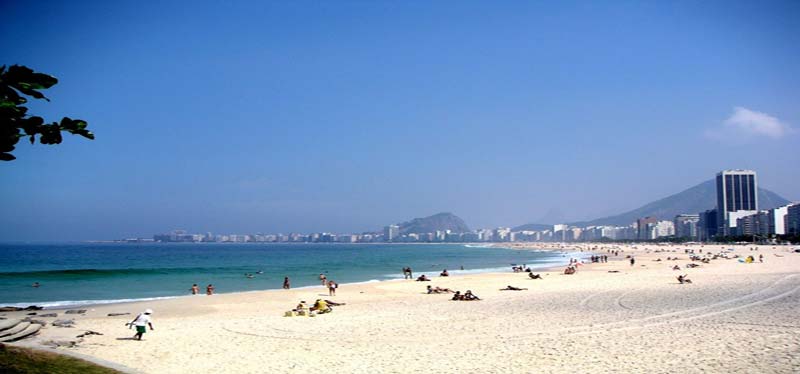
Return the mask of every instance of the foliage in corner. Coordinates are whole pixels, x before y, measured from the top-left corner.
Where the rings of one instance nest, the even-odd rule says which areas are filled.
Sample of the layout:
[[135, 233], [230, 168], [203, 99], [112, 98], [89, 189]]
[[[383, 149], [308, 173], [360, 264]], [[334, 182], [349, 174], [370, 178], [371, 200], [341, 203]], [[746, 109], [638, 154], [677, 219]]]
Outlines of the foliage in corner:
[[32, 145], [35, 141], [38, 134], [40, 144], [59, 144], [62, 140], [61, 132], [64, 131], [90, 139], [94, 139], [94, 134], [86, 129], [87, 121], [65, 117], [59, 122], [46, 123], [42, 117], [27, 115], [28, 107], [22, 106], [28, 102], [26, 96], [49, 101], [40, 91], [51, 87], [58, 82], [56, 78], [46, 74], [35, 72], [26, 66], [13, 65], [7, 68], [4, 64], [0, 69], [0, 161], [10, 161], [17, 158], [11, 154], [20, 138], [28, 137]]

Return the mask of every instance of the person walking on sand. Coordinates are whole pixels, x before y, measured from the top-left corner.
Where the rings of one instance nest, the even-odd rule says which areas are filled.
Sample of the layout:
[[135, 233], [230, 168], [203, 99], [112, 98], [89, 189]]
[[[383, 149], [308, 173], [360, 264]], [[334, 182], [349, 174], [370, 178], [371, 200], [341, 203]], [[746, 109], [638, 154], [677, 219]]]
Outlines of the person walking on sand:
[[191, 288], [190, 288], [192, 295], [197, 295], [199, 292], [199, 288], [197, 284], [193, 284]]
[[283, 285], [283, 289], [290, 289], [290, 281], [288, 276], [284, 278]]
[[328, 281], [329, 296], [335, 296], [336, 294], [336, 288], [338, 288], [338, 284], [335, 282], [331, 280], [332, 281]]
[[208, 286], [206, 288], [206, 294], [210, 296], [211, 294], [212, 296], [215, 290], [214, 286], [212, 284], [208, 284]]
[[151, 320], [151, 314], [154, 312], [150, 309], [146, 309], [143, 313], [139, 314], [135, 319], [127, 324], [131, 327], [136, 327], [136, 333], [133, 338], [137, 340], [141, 340], [143, 335], [146, 331], [146, 327], [149, 326], [151, 331], [154, 331], [153, 326]]
[[631, 256], [630, 261], [630, 265], [633, 266], [634, 266], [635, 262], [635, 260], [633, 256]]

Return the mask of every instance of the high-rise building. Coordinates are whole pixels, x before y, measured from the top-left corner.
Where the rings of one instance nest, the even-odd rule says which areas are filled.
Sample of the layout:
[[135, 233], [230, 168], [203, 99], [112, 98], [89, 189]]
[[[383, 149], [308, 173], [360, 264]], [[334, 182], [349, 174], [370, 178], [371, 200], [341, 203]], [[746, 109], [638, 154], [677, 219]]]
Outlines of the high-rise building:
[[800, 235], [800, 203], [795, 203], [795, 204], [788, 206], [786, 215], [784, 219], [785, 229], [785, 233], [789, 235]]
[[553, 225], [553, 236], [551, 240], [559, 242], [563, 242], [566, 241], [567, 236], [566, 231], [568, 229], [568, 225], [564, 224], [557, 224]]
[[637, 240], [647, 240], [651, 239], [650, 234], [651, 227], [657, 223], [658, 219], [655, 217], [646, 217], [637, 219], [637, 226], [638, 230], [637, 235]]
[[[737, 224], [730, 232], [731, 235], [748, 236], [752, 236], [758, 234], [759, 230], [759, 214], [751, 214], [736, 218]], [[734, 228], [737, 231], [733, 231]]]
[[712, 209], [699, 213], [698, 232], [698, 239], [701, 241], [710, 241], [716, 236], [718, 228], [717, 220], [717, 216], [716, 209]]
[[698, 235], [698, 224], [700, 220], [700, 214], [682, 214], [676, 216], [674, 220], [675, 236], [679, 238], [689, 238], [693, 240], [697, 239]]
[[675, 227], [672, 221], [661, 220], [654, 224], [649, 224], [650, 228], [650, 234], [649, 232], [650, 239], [658, 239], [658, 238], [674, 236], [675, 234]]
[[755, 171], [747, 170], [725, 170], [718, 173], [716, 178], [717, 200], [717, 214], [718, 234], [725, 235], [734, 235], [737, 231], [735, 230], [737, 219], [747, 215], [742, 212], [733, 217], [731, 213], [746, 211], [750, 214], [755, 214], [758, 210], [757, 178]]
[[384, 227], [384, 240], [388, 242], [394, 241], [399, 235], [399, 226], [397, 225], [390, 225]]
[[506, 227], [499, 227], [494, 230], [493, 235], [493, 241], [500, 242], [510, 241], [509, 240], [509, 235], [511, 231], [511, 229]]
[[778, 207], [770, 210], [766, 212], [766, 223], [767, 221], [766, 233], [769, 235], [782, 235], [786, 234], [785, 219], [788, 213], [789, 204], [786, 206]]

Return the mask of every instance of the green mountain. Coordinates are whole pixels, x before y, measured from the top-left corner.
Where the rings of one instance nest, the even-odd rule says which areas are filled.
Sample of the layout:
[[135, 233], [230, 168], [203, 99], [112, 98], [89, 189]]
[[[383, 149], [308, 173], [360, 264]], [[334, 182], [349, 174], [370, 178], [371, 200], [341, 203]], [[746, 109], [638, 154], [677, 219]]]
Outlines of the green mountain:
[[469, 228], [463, 220], [454, 214], [445, 212], [422, 218], [415, 218], [409, 221], [398, 224], [401, 234], [414, 233], [428, 233], [438, 231], [443, 231], [450, 230], [457, 233], [470, 232]]
[[[581, 226], [604, 225], [627, 225], [642, 217], [652, 216], [664, 220], [672, 220], [677, 214], [693, 214], [716, 208], [716, 181], [712, 179], [678, 193], [647, 204], [633, 210], [617, 215], [595, 219], [590, 221], [569, 223], [570, 225]], [[759, 188], [758, 197], [759, 209], [765, 210], [788, 204], [788, 200], [767, 189]]]

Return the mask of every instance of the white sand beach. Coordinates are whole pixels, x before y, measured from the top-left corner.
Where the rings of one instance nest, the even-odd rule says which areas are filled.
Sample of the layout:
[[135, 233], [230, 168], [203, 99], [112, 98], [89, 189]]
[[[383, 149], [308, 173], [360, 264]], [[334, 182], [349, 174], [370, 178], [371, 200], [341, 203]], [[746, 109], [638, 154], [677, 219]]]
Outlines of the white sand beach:
[[[121, 364], [137, 373], [376, 373], [444, 372], [448, 373], [609, 372], [644, 373], [787, 373], [800, 371], [800, 254], [785, 246], [726, 246], [646, 245], [628, 246], [581, 244], [581, 248], [605, 255], [610, 248], [624, 251], [606, 263], [582, 265], [575, 275], [563, 275], [560, 269], [541, 273], [543, 280], [530, 280], [526, 273], [496, 273], [434, 278], [431, 283], [402, 280], [341, 286], [336, 297], [329, 297], [324, 287], [315, 288], [182, 297], [168, 300], [88, 307], [87, 314], [76, 316], [59, 314], [58, 319], [75, 318], [75, 328], [46, 327], [37, 337], [24, 343], [45, 347], [52, 341], [77, 341], [75, 348], [55, 348]], [[311, 303], [321, 297], [348, 305], [335, 307], [332, 313], [311, 317], [284, 317], [301, 299]], [[152, 308], [155, 331], [147, 331], [143, 341], [128, 340], [134, 333], [124, 325], [145, 308]], [[742, 263], [735, 259], [716, 259], [687, 270], [690, 260], [685, 247], [704, 254], [721, 252], [756, 257], [756, 263]], [[482, 301], [450, 301], [450, 294], [425, 294], [427, 284], [476, 293]], [[693, 284], [678, 284], [676, 275], [687, 274]], [[507, 285], [529, 289], [522, 291], [499, 291]], [[88, 329], [102, 334], [74, 338]], [[636, 264], [631, 267], [626, 255], [635, 255]], [[126, 312], [132, 315], [111, 317], [106, 314]], [[758, 254], [764, 255], [764, 263], [758, 263]], [[671, 270], [677, 263], [683, 270]], [[25, 313], [4, 313], [8, 317]]]

